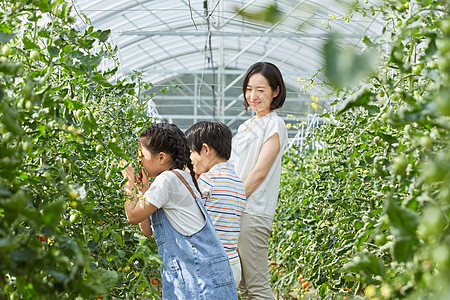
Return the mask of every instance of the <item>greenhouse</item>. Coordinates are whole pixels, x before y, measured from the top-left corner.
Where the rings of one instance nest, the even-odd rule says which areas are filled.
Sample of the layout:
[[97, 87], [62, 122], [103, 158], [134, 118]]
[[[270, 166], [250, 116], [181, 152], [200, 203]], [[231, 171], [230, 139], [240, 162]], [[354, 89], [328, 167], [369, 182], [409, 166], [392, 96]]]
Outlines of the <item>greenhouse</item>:
[[242, 0], [166, 1], [6, 0], [0, 3], [0, 299], [439, 299], [450, 299], [450, 13], [449, 2], [426, 0], [354, 0]]

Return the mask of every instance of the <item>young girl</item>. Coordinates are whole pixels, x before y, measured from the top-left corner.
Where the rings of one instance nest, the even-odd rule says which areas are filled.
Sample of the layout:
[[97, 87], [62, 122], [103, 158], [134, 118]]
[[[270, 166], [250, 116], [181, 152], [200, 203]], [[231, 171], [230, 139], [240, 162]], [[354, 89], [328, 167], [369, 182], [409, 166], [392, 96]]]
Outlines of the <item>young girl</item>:
[[[138, 175], [139, 179], [138, 184], [131, 165], [123, 170], [123, 175], [129, 179], [124, 188], [128, 199], [125, 204], [125, 212], [130, 223], [139, 224], [143, 234], [147, 236], [153, 235], [163, 262], [161, 269], [163, 299], [237, 299], [237, 293], [232, 272], [227, 256], [208, 215], [201, 201], [192, 166], [189, 157], [189, 150], [184, 134], [176, 125], [164, 123], [149, 126], [141, 135], [139, 139], [139, 149], [141, 153], [141, 164], [143, 168]], [[150, 187], [148, 177], [156, 177]], [[184, 171], [187, 166], [190, 171], [190, 175]]]

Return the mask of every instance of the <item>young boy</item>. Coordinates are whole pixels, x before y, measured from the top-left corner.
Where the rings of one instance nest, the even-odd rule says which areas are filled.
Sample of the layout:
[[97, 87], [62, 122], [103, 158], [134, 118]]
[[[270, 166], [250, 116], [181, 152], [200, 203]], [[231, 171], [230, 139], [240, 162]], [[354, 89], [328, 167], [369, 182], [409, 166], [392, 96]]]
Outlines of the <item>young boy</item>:
[[209, 214], [216, 231], [228, 256], [236, 283], [238, 286], [241, 276], [241, 269], [240, 260], [237, 251], [237, 245], [240, 232], [240, 218], [245, 207], [246, 199], [244, 187], [242, 180], [236, 175], [233, 164], [227, 162], [231, 154], [231, 150], [232, 134], [230, 129], [222, 123], [213, 121], [202, 121], [193, 125], [186, 131], [186, 135], [191, 153], [190, 157], [193, 167], [195, 173], [198, 178], [198, 183], [206, 209]]

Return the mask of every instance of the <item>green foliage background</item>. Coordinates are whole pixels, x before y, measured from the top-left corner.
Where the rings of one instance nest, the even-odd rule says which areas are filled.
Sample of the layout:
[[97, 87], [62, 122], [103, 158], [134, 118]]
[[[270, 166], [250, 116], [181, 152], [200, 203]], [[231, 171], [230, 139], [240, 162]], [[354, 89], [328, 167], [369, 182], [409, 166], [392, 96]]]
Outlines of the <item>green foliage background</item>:
[[143, 128], [153, 122], [146, 115], [146, 98], [140, 92], [151, 85], [141, 81], [139, 73], [122, 80], [108, 80], [115, 75], [117, 68], [101, 72], [99, 66], [102, 60], [114, 61], [115, 50], [108, 43], [109, 31], [95, 30], [89, 23], [85, 32], [78, 32], [70, 27], [75, 20], [71, 13], [71, 6], [65, 1], [17, 1], [1, 1], [0, 6], [0, 43], [2, 50], [0, 65], [0, 125], [1, 129], [0, 152], [0, 294], [15, 299], [67, 299], [115, 296], [122, 299], [133, 298], [138, 294], [150, 297], [158, 294], [159, 259], [156, 255], [156, 248], [151, 239], [143, 239], [135, 226], [130, 226], [123, 214], [122, 179], [119, 163], [121, 159], [134, 160], [137, 147], [136, 138]]
[[[449, 297], [450, 259], [449, 222], [450, 184], [449, 121], [450, 109], [450, 24], [448, 2], [422, 0], [416, 1], [385, 1], [378, 7], [355, 2], [351, 13], [371, 14], [381, 10], [386, 24], [383, 35], [374, 40], [364, 39], [368, 50], [357, 55], [343, 48], [332, 35], [324, 47], [326, 84], [336, 87], [336, 103], [341, 103], [339, 113], [323, 115], [325, 122], [311, 133], [309, 144], [319, 141], [323, 147], [306, 151], [293, 147], [284, 157], [284, 170], [279, 202], [270, 244], [272, 283], [280, 298], [301, 298], [306, 291], [300, 279], [306, 279], [321, 298], [365, 297], [375, 299], [445, 299]], [[147, 98], [140, 92], [152, 86], [135, 73], [127, 79], [114, 81], [117, 69], [100, 72], [99, 65], [103, 59], [114, 60], [115, 50], [107, 42], [109, 32], [96, 30], [89, 25], [83, 33], [72, 29], [71, 7], [64, 1], [22, 0], [0, 2], [0, 100], [0, 296], [12, 299], [78, 299], [98, 297], [135, 298], [139, 295], [157, 299], [159, 282], [158, 259], [153, 241], [142, 238], [135, 227], [127, 224], [123, 212], [120, 159], [133, 160], [137, 147], [136, 138], [140, 131], [151, 122], [145, 112]], [[275, 5], [253, 17], [269, 22], [280, 19]], [[382, 53], [379, 60], [374, 59], [374, 53]], [[345, 57], [347, 69], [340, 68]], [[376, 65], [376, 69], [360, 67]], [[360, 82], [362, 74], [369, 77]]]
[[[324, 146], [307, 151], [294, 147], [287, 152], [284, 158], [284, 173], [270, 246], [272, 284], [281, 298], [302, 298], [306, 292], [298, 275], [309, 281], [320, 297], [387, 299], [448, 299], [450, 295], [450, 222], [450, 154], [449, 149], [450, 109], [450, 23], [448, 3], [433, 1], [384, 1], [380, 7], [356, 6], [354, 13], [382, 12], [386, 24], [382, 35], [375, 40], [364, 39], [368, 50], [360, 54], [347, 55], [352, 50], [339, 47], [332, 35], [323, 48], [326, 59], [325, 74], [336, 91], [336, 103], [342, 104], [336, 114], [325, 114], [323, 124], [314, 129], [306, 145], [319, 142]], [[338, 67], [341, 59], [349, 57], [347, 70], [355, 70], [354, 74], [368, 74], [367, 80], [361, 81]], [[363, 66], [376, 65], [371, 60], [377, 52], [382, 54], [377, 69], [368, 69]]]

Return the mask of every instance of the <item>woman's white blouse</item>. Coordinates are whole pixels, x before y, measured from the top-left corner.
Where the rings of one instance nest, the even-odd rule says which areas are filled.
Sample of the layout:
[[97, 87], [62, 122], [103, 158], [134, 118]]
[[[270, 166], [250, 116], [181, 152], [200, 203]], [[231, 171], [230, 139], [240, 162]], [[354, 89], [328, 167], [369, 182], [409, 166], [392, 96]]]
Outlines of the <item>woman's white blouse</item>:
[[277, 202], [280, 183], [282, 154], [287, 140], [287, 130], [284, 121], [274, 111], [262, 117], [254, 120], [251, 119], [240, 125], [237, 132], [232, 141], [232, 153], [229, 161], [234, 164], [236, 173], [244, 181], [255, 166], [262, 146], [271, 136], [278, 133], [280, 144], [280, 149], [265, 179], [247, 200], [245, 212], [252, 214], [267, 217], [273, 218]]

